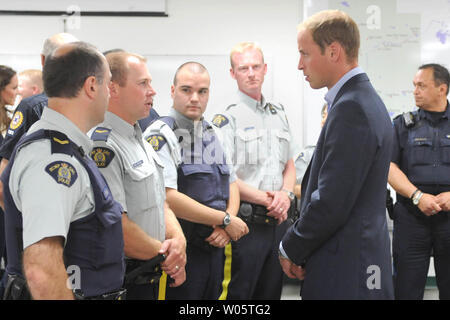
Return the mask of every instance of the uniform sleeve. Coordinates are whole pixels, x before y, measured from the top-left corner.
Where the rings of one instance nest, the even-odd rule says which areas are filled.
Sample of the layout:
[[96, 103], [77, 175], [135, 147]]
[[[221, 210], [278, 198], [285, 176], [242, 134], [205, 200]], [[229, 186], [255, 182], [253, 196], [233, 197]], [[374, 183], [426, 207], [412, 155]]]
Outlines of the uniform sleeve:
[[406, 131], [403, 122], [401, 118], [402, 117], [398, 117], [394, 120], [393, 125], [394, 125], [393, 144], [392, 157], [391, 161], [397, 164], [397, 165], [401, 166], [401, 159], [402, 151], [404, 144], [403, 140], [405, 139], [405, 135], [401, 133]]
[[74, 220], [76, 209], [81, 199], [86, 199], [83, 178], [79, 176], [84, 173], [80, 164], [67, 155], [55, 154], [49, 156], [46, 160], [36, 159], [32, 161], [19, 154], [13, 166], [9, 182], [11, 193], [18, 209], [22, 212], [23, 220], [23, 243], [25, 248], [47, 237], [60, 236], [66, 238], [70, 223]]
[[163, 174], [165, 187], [168, 188], [177, 189], [177, 180], [178, 176], [176, 164], [171, 154], [170, 149], [167, 143], [157, 150], [155, 150], [157, 154], [162, 162], [164, 166]]
[[9, 160], [14, 148], [19, 140], [38, 119], [39, 121], [39, 117], [34, 111], [29, 101], [23, 101], [19, 104], [14, 113], [9, 127], [7, 131], [4, 139], [2, 144], [0, 148], [0, 157], [4, 158]]
[[124, 180], [124, 174], [122, 160], [119, 149], [111, 144], [100, 141], [94, 141], [94, 147], [91, 153], [91, 156], [108, 184], [114, 199], [120, 204], [125, 212], [127, 212], [127, 208], [125, 192], [123, 180]]
[[[226, 154], [227, 162], [231, 164], [236, 163], [235, 160], [236, 155], [235, 146], [235, 122], [233, 116], [229, 112], [225, 112], [221, 114], [217, 114], [213, 117], [212, 122], [216, 128], [215, 129], [219, 137], [219, 139], [222, 143], [224, 150]], [[232, 171], [235, 176], [235, 168], [230, 167], [230, 173]]]
[[221, 131], [218, 127], [214, 126], [213, 127], [214, 131], [222, 148], [225, 155], [225, 160], [230, 172], [230, 184], [236, 181], [237, 179], [235, 168], [232, 162], [232, 153], [229, 149], [230, 147], [229, 143], [228, 145], [224, 143], [224, 139], [223, 131]]

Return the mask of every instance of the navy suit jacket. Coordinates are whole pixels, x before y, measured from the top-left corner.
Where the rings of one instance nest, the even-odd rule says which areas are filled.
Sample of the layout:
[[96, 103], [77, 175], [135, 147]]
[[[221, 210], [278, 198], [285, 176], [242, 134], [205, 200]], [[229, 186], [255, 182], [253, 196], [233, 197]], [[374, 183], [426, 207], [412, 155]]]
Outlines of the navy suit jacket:
[[387, 228], [386, 211], [386, 195], [387, 179], [391, 156], [393, 136], [393, 127], [385, 105], [372, 87], [366, 74], [358, 74], [346, 82], [337, 95], [320, 135], [314, 155], [302, 182], [301, 216], [287, 232], [282, 241], [283, 248], [289, 258], [297, 265], [304, 265], [306, 272], [301, 294], [303, 299], [393, 299], [393, 292], [390, 241]]

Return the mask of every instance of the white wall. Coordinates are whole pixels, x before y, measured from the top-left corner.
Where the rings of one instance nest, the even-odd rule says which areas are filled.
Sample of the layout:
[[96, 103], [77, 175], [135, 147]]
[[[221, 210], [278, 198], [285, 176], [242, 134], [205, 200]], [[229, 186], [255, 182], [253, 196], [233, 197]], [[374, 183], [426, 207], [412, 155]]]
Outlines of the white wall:
[[[271, 64], [267, 67], [272, 68], [271, 82], [272, 96], [266, 98], [282, 103], [286, 107], [296, 142], [303, 145], [302, 118], [302, 75], [297, 69], [298, 55], [296, 40], [296, 27], [302, 18], [303, 4], [302, 0], [175, 0], [167, 0], [167, 12], [170, 17], [81, 17], [79, 29], [68, 30], [81, 40], [94, 44], [102, 51], [118, 47], [145, 55], [174, 55], [189, 56], [222, 55], [226, 59], [232, 46], [240, 41], [250, 40], [259, 42]], [[0, 38], [2, 42], [0, 49], [0, 59], [6, 55], [36, 55], [36, 66], [40, 65], [38, 56], [42, 47], [43, 40], [50, 35], [64, 30], [62, 19], [57, 17], [0, 16]], [[235, 85], [230, 77], [221, 81], [229, 81], [230, 85]], [[165, 110], [165, 106], [158, 106], [158, 110]], [[45, 4], [52, 0], [39, 0]], [[165, 91], [158, 94], [168, 94], [169, 88]], [[154, 83], [158, 84], [158, 79], [154, 78]]]

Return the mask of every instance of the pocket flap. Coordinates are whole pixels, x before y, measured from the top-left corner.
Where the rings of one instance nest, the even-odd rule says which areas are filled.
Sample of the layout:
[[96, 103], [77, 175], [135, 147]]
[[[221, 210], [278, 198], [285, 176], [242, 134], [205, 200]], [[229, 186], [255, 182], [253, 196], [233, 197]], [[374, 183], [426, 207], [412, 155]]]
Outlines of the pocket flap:
[[210, 174], [213, 173], [213, 170], [211, 166], [206, 164], [185, 164], [181, 166], [181, 169], [184, 175], [186, 176], [198, 173], [206, 173]]

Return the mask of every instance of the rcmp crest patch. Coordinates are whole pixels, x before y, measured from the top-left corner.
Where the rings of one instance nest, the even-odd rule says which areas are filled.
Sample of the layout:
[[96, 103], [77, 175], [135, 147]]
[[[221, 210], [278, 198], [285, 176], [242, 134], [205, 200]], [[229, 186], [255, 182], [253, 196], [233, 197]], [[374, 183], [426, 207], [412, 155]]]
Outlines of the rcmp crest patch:
[[228, 124], [229, 122], [229, 121], [225, 116], [221, 114], [216, 114], [218, 115], [215, 115], [212, 121], [212, 122], [216, 127], [221, 128]]
[[156, 152], [157, 152], [165, 145], [166, 141], [166, 139], [161, 135], [152, 135], [147, 138], [147, 142], [151, 145]]
[[91, 157], [94, 161], [96, 164], [98, 168], [105, 168], [109, 165], [113, 158], [114, 158], [115, 154], [111, 149], [99, 147], [95, 147], [91, 152]]
[[49, 164], [45, 169], [45, 170], [57, 183], [65, 186], [70, 187], [74, 184], [77, 179], [78, 175], [75, 168], [71, 164], [64, 161], [57, 161]]

